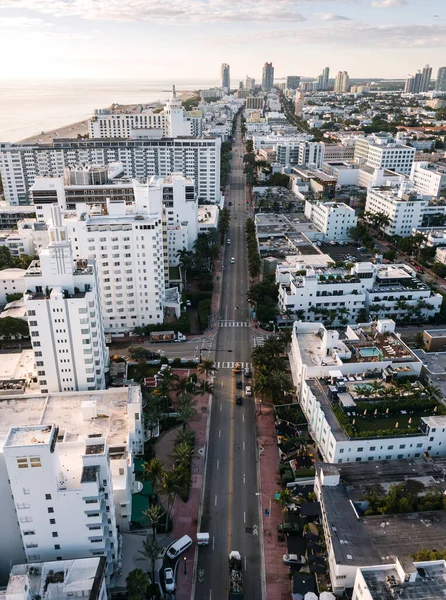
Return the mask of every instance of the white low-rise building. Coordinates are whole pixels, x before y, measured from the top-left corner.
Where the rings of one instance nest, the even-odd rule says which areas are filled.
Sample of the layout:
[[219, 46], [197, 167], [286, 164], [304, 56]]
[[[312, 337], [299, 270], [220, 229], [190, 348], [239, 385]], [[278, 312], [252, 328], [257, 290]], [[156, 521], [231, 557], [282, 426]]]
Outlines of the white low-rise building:
[[0, 593], [0, 600], [31, 600], [38, 597], [42, 600], [69, 600], [75, 597], [87, 597], [91, 600], [107, 600], [106, 578], [107, 570], [105, 557], [92, 557], [69, 560], [62, 560], [42, 562], [32, 562], [25, 564], [16, 564], [12, 567], [6, 590]]
[[199, 233], [207, 233], [218, 228], [219, 214], [220, 212], [218, 206], [212, 205], [203, 205], [198, 207], [198, 229]]
[[49, 246], [41, 250], [38, 261], [33, 261], [26, 272], [25, 278], [26, 290], [24, 297], [31, 337], [42, 393], [65, 391], [104, 389], [105, 385], [105, 372], [108, 367], [109, 357], [105, 342], [98, 276], [95, 260], [82, 259], [74, 260], [71, 244], [68, 238], [66, 228], [61, 225], [60, 211], [56, 204], [53, 208], [53, 225], [49, 228], [50, 242]]
[[8, 295], [23, 294], [26, 289], [25, 276], [26, 270], [17, 268], [8, 268], [0, 271], [0, 306], [6, 305], [8, 301]]
[[357, 217], [354, 209], [343, 203], [333, 202], [311, 202], [307, 200], [305, 204], [305, 216], [312, 221], [324, 235], [324, 241], [343, 241], [349, 239], [349, 230], [357, 225]]
[[28, 562], [103, 556], [107, 558], [107, 574], [111, 576], [119, 561], [119, 532], [128, 531], [130, 526], [132, 494], [141, 488], [134, 480], [133, 456], [143, 453], [144, 433], [142, 422], [142, 399], [139, 385], [92, 392], [68, 392], [46, 395], [11, 396], [0, 400], [1, 421], [0, 426], [0, 489], [2, 500], [0, 527], [3, 533], [0, 542], [0, 568], [9, 570], [11, 562], [23, 562], [23, 550]]
[[446, 194], [446, 168], [443, 166], [434, 165], [427, 162], [414, 162], [412, 168], [410, 178], [413, 182], [416, 190], [428, 196], [436, 198]]
[[422, 196], [413, 186], [412, 182], [404, 182], [397, 188], [382, 187], [378, 188], [368, 188], [365, 211], [374, 214], [383, 214], [389, 218], [389, 224], [383, 227], [383, 231], [389, 235], [409, 236], [412, 232], [412, 229], [421, 227], [423, 223], [423, 219], [431, 215], [442, 215], [446, 214], [446, 205], [441, 204], [437, 204]]
[[423, 322], [434, 315], [441, 309], [442, 295], [433, 293], [429, 287], [417, 278], [412, 268], [404, 264], [380, 265], [364, 262], [357, 263], [350, 269], [329, 267], [325, 268], [307, 268], [304, 273], [297, 274], [283, 270], [276, 272], [276, 280], [279, 285], [279, 307], [283, 313], [289, 312], [301, 315], [303, 320], [329, 320], [336, 325], [355, 321], [363, 311], [367, 311], [372, 318], [389, 318], [406, 321], [411, 317]]

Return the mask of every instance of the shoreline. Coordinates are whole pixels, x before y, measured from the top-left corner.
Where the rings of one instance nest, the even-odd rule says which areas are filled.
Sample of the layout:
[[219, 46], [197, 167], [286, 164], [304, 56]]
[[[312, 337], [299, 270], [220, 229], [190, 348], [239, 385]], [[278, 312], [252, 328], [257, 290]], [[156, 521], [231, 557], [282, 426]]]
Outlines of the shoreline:
[[[88, 122], [90, 118], [57, 127], [50, 130], [21, 139], [15, 142], [15, 144], [34, 143], [51, 143], [54, 139], [63, 138], [72, 138], [76, 139], [78, 134], [83, 136], [88, 134]], [[199, 95], [199, 92], [190, 90], [177, 91], [177, 95], [180, 101], [186, 101]], [[124, 105], [122, 107], [131, 106], [136, 106], [132, 104]]]

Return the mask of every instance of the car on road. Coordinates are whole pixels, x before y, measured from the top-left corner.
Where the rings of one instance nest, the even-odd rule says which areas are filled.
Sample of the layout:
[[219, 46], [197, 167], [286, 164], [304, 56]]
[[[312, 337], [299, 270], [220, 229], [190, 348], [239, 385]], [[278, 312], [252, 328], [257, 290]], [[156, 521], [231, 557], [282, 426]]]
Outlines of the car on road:
[[232, 257], [230, 262], [232, 263], [230, 264], [235, 264], [235, 259], [236, 258]]
[[246, 378], [250, 378], [252, 376], [252, 372], [250, 368], [245, 368], [244, 375]]
[[233, 371], [234, 374], [241, 373], [241, 364], [238, 362], [237, 362], [234, 364]]
[[231, 244], [231, 240], [228, 238], [226, 242], [228, 246], [229, 245]]
[[187, 299], [189, 300], [186, 300], [186, 305], [187, 307], [191, 307], [191, 300]]
[[252, 387], [250, 386], [246, 386], [245, 389], [245, 395], [248, 396], [252, 396]]
[[243, 404], [243, 400], [242, 396], [236, 396], [236, 404], [241, 406]]
[[170, 568], [165, 568], [164, 571], [164, 575], [165, 591], [168, 592], [173, 592], [175, 589], [175, 583], [173, 575], [173, 570]]
[[305, 558], [306, 557], [295, 554], [284, 554], [283, 557], [283, 562], [288, 565], [302, 565], [306, 563]]
[[232, 202], [230, 200], [228, 203], [228, 206], [232, 206]]
[[243, 389], [243, 382], [241, 381], [236, 381], [236, 388], [239, 389]]

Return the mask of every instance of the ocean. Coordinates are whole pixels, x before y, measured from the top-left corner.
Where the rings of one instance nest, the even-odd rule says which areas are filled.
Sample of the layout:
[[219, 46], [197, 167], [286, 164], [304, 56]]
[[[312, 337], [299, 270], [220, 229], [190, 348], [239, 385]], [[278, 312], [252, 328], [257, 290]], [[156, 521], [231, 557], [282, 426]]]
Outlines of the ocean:
[[171, 80], [167, 81], [121, 80], [2, 80], [0, 84], [0, 142], [14, 142], [37, 134], [41, 131], [52, 130], [62, 126], [89, 118], [97, 108], [104, 108], [114, 103], [130, 104], [135, 103], [146, 103], [167, 100], [171, 93], [172, 84], [176, 85], [177, 90], [193, 90], [210, 87], [217, 85], [216, 80]]

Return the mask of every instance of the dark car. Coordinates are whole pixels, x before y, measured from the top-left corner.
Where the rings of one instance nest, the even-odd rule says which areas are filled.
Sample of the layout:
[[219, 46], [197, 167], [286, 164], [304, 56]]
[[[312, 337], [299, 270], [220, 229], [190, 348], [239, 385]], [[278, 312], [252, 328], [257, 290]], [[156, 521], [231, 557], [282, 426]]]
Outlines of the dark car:
[[236, 381], [236, 388], [239, 389], [243, 389], [243, 382], [241, 381]]
[[230, 202], [232, 201], [228, 202], [228, 206], [232, 206], [232, 202]]
[[250, 368], [245, 368], [244, 375], [247, 378], [251, 378], [252, 374], [252, 372]]
[[292, 534], [296, 535], [301, 533], [302, 531], [300, 525], [296, 523], [287, 522], [283, 524], [279, 524], [277, 527], [278, 533]]
[[238, 405], [242, 405], [243, 401], [243, 400], [242, 396], [236, 396], [236, 404]]

